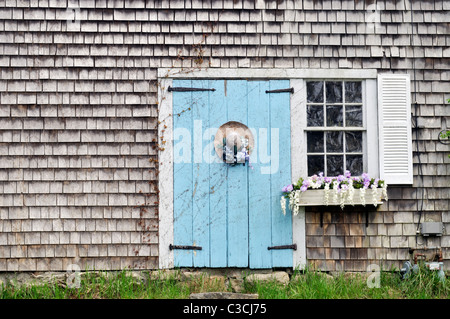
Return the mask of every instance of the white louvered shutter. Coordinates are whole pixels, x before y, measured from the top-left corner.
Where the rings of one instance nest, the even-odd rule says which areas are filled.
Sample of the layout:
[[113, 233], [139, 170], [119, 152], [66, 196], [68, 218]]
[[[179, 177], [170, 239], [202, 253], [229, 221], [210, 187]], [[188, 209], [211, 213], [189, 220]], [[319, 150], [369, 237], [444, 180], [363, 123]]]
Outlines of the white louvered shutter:
[[378, 91], [379, 133], [380, 167], [380, 178], [385, 180], [388, 185], [399, 184], [413, 184], [412, 147], [411, 118], [411, 103], [410, 78], [408, 74], [378, 74]]

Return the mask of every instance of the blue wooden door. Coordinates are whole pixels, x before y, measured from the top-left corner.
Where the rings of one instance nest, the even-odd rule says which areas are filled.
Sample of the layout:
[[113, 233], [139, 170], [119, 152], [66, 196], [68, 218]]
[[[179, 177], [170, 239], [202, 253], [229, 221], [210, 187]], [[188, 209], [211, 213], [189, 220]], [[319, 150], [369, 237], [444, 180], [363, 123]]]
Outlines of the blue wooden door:
[[[288, 80], [264, 81], [226, 80], [173, 80], [173, 87], [215, 89], [207, 91], [173, 91], [174, 145], [174, 243], [175, 247], [188, 246], [201, 247], [201, 249], [174, 249], [174, 265], [181, 267], [244, 267], [257, 268], [292, 267], [292, 249], [268, 249], [268, 247], [292, 244], [292, 218], [290, 213], [282, 214], [280, 206], [281, 188], [291, 182], [290, 147], [290, 93], [266, 93], [266, 91], [289, 88]], [[215, 152], [213, 142], [217, 131], [220, 126], [229, 121], [235, 121], [244, 124], [253, 132], [255, 147], [251, 155], [249, 164], [231, 166], [223, 162]]]

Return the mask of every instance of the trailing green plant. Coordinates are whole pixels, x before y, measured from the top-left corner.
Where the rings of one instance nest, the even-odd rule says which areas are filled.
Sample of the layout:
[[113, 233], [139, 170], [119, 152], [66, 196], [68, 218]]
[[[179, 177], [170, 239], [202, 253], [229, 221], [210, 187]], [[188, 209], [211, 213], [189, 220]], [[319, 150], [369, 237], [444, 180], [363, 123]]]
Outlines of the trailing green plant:
[[[446, 129], [448, 130], [442, 130], [444, 131], [440, 132], [440, 136], [439, 134], [440, 139], [445, 140], [449, 140], [450, 138], [450, 130]], [[447, 103], [450, 103], [450, 99], [447, 99]], [[448, 156], [450, 159], [450, 154]]]

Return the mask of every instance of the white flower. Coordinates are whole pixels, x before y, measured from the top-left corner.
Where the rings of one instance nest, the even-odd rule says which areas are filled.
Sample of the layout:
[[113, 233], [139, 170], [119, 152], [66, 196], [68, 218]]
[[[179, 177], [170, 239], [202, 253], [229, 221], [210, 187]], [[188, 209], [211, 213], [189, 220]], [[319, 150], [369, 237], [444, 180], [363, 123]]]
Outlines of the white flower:
[[329, 189], [330, 183], [325, 183], [324, 190], [325, 188], [324, 201], [326, 206], [328, 206], [329, 202]]
[[385, 181], [382, 188], [382, 192], [384, 199], [385, 197], [386, 202], [388, 200], [387, 189], [387, 184]]
[[[373, 205], [376, 207], [380, 199], [380, 194], [386, 200], [388, 200], [387, 185], [384, 181], [375, 180], [377, 181], [370, 185], [371, 180], [365, 172], [361, 178], [352, 178], [349, 174], [345, 176], [341, 175], [336, 178], [323, 177], [323, 174], [316, 175], [298, 181], [302, 181], [302, 185], [300, 190], [292, 190], [287, 197], [285, 196], [280, 199], [280, 205], [285, 216], [287, 207], [286, 200], [288, 200], [289, 208], [295, 216], [298, 214], [303, 204], [300, 203], [300, 198], [307, 189], [317, 189], [324, 188], [324, 193], [323, 204], [326, 206], [339, 204], [342, 210], [347, 204], [355, 205], [354, 199], [356, 190], [354, 186], [354, 182], [365, 182], [359, 190], [360, 204], [366, 207], [366, 196], [367, 188], [371, 187]], [[330, 198], [330, 188], [333, 188], [332, 198]], [[284, 186], [283, 188], [283, 193], [288, 194]], [[382, 186], [379, 193], [377, 188], [382, 184]]]
[[377, 196], [377, 186], [374, 184], [373, 183], [371, 187], [372, 191], [372, 195], [373, 205], [376, 206], [377, 206], [378, 199]]
[[333, 197], [334, 203], [337, 203], [338, 201], [338, 196], [339, 192], [338, 187], [338, 182], [336, 181], [333, 182], [334, 195]]
[[284, 196], [281, 196], [281, 201], [280, 199], [281, 208], [284, 216], [285, 214], [286, 216], [286, 200]]
[[291, 191], [289, 195], [289, 209], [291, 210], [293, 209], [294, 199], [295, 191]]
[[355, 190], [353, 186], [353, 180], [350, 179], [349, 182], [348, 191], [347, 189], [348, 195], [348, 200], [349, 202], [353, 207], [354, 203], [353, 199], [354, 197], [354, 190]]
[[294, 200], [292, 212], [293, 212], [294, 216], [298, 214], [300, 207], [299, 203], [300, 201], [301, 192], [300, 190], [296, 190], [294, 193]]
[[339, 195], [340, 202], [340, 206], [342, 210], [344, 208], [347, 195], [348, 191], [345, 189], [341, 188], [340, 197]]
[[366, 202], [365, 204], [365, 188], [363, 187], [361, 188], [360, 189], [360, 199], [363, 206], [365, 206]]

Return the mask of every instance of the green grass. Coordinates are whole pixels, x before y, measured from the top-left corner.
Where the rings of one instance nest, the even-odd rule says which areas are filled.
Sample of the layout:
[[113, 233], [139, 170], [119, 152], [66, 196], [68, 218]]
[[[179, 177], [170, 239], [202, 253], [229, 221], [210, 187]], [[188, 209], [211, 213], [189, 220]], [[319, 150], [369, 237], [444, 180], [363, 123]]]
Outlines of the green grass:
[[[366, 277], [360, 276], [339, 275], [335, 277], [327, 276], [322, 273], [310, 270], [302, 271], [295, 271], [289, 284], [285, 285], [275, 282], [243, 282], [243, 293], [258, 293], [260, 299], [448, 299], [450, 295], [450, 282], [448, 277], [444, 282], [440, 281], [436, 273], [421, 267], [418, 273], [403, 281], [396, 271], [381, 271], [379, 288], [368, 288]], [[231, 287], [210, 277], [202, 277], [185, 280], [181, 280], [174, 275], [167, 277], [155, 278], [148, 275], [144, 280], [133, 277], [130, 272], [125, 271], [112, 273], [86, 272], [82, 274], [79, 288], [71, 288], [64, 282], [17, 286], [9, 283], [0, 290], [0, 299], [187, 299], [191, 293], [213, 291], [231, 291]]]
[[84, 272], [77, 287], [70, 287], [65, 282], [47, 283], [35, 285], [17, 285], [9, 284], [0, 286], [0, 299], [182, 299], [189, 298], [190, 293], [196, 292], [213, 291], [221, 291], [225, 290], [214, 280], [202, 277], [194, 280], [181, 281], [174, 276], [159, 278], [154, 278], [147, 274], [143, 280], [138, 279], [131, 276], [131, 272], [125, 270], [120, 272], [114, 273]]
[[294, 279], [289, 284], [285, 286], [272, 282], [267, 283], [247, 284], [245, 289], [249, 292], [258, 293], [260, 298], [265, 299], [446, 299], [450, 298], [450, 283], [448, 278], [443, 283], [437, 275], [437, 273], [421, 267], [417, 273], [404, 281], [396, 271], [380, 272], [380, 276], [379, 285], [371, 288], [367, 285], [367, 277], [357, 275], [353, 276], [342, 274], [332, 278], [319, 272], [307, 271], [301, 274], [298, 272], [294, 274]]

